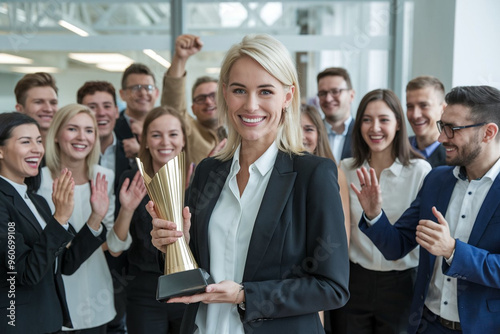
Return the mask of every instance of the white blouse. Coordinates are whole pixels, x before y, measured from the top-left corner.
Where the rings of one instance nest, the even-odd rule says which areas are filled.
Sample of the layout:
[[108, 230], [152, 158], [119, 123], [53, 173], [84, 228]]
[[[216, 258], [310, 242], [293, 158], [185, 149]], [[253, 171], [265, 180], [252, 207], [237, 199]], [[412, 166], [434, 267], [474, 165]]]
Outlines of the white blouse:
[[[112, 278], [102, 249], [100, 246], [80, 267], [73, 275], [62, 275], [64, 283], [69, 311], [74, 328], [72, 329], [63, 327], [63, 330], [75, 330], [96, 327], [104, 324], [115, 318], [114, 297]], [[113, 185], [114, 175], [113, 171], [95, 164], [93, 176], [94, 181], [98, 172], [105, 175], [108, 182], [108, 193], [110, 204], [103, 222], [107, 229], [108, 246], [111, 250], [110, 241], [115, 249], [124, 250], [128, 248], [130, 244], [127, 240], [132, 238], [128, 235], [126, 240], [121, 242], [113, 231], [114, 219], [114, 202], [115, 204]], [[69, 221], [76, 231], [80, 230], [86, 223], [92, 212], [90, 201], [91, 192], [90, 183], [79, 185], [75, 185], [74, 198], [75, 203], [73, 212]], [[52, 199], [52, 188], [53, 180], [48, 166], [41, 169], [42, 181], [38, 193], [46, 199], [53, 213], [55, 209]]]
[[[409, 166], [403, 166], [398, 159], [388, 168], [381, 172], [379, 181], [382, 197], [383, 209], [389, 221], [393, 225], [406, 209], [410, 207], [411, 203], [415, 198], [422, 185], [424, 178], [431, 169], [430, 164], [422, 159], [415, 159], [411, 161]], [[384, 258], [382, 254], [364, 233], [361, 232], [358, 226], [363, 210], [356, 195], [353, 190], [349, 187], [350, 210], [351, 224], [351, 233], [349, 251], [349, 257], [351, 261], [360, 265], [364, 268], [369, 270], [378, 271], [407, 270], [418, 266], [418, 247], [401, 259], [394, 261], [389, 261]], [[340, 168], [344, 171], [348, 184], [352, 183], [360, 190], [359, 180], [356, 173], [356, 168], [353, 168], [354, 158], [348, 158], [341, 161]], [[363, 166], [368, 169], [370, 168], [369, 164], [365, 161]]]
[[[266, 189], [269, 181], [278, 152], [277, 146], [274, 142], [260, 158], [249, 167], [250, 177], [242, 195], [240, 197], [236, 176], [240, 169], [239, 158], [241, 145], [238, 147], [234, 155], [230, 171], [210, 219], [208, 229], [211, 275], [216, 283], [226, 280], [231, 280], [238, 283], [242, 281], [249, 245], [255, 222]], [[221, 303], [207, 304], [200, 303], [195, 323], [199, 327], [196, 333], [243, 334], [244, 332], [236, 304]]]

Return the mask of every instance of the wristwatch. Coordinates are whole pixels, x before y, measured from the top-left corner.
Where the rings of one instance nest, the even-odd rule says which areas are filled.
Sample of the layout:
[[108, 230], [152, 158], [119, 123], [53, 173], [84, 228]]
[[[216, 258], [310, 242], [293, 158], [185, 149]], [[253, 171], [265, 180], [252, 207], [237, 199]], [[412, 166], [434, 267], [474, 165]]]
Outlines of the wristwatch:
[[[238, 309], [242, 311], [245, 311], [246, 309], [246, 305], [245, 301], [243, 301], [237, 305]], [[244, 290], [244, 286], [241, 282], [240, 284], [240, 288], [238, 292], [238, 296], [237, 297], [239, 296], [240, 292]]]

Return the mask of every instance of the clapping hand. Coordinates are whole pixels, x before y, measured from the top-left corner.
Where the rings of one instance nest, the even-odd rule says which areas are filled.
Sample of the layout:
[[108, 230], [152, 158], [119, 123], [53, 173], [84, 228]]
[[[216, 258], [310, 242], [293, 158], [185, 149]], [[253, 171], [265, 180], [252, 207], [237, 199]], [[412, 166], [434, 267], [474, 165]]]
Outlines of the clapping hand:
[[104, 174], [98, 173], [95, 182], [91, 179], [91, 194], [90, 201], [92, 212], [88, 222], [89, 226], [94, 230], [98, 230], [100, 223], [103, 219], [108, 211], [109, 205], [109, 199], [107, 190], [108, 186], [108, 183]]
[[54, 217], [61, 225], [65, 225], [71, 217], [74, 207], [74, 181], [72, 177], [72, 173], [65, 167], [61, 172], [60, 177], [54, 180], [53, 185], [52, 200], [55, 206], [55, 210]]
[[129, 178], [124, 181], [120, 190], [119, 194], [119, 198], [121, 207], [133, 212], [138, 206], [141, 202], [145, 195], [146, 195], [147, 191], [140, 173], [138, 170], [131, 182]]

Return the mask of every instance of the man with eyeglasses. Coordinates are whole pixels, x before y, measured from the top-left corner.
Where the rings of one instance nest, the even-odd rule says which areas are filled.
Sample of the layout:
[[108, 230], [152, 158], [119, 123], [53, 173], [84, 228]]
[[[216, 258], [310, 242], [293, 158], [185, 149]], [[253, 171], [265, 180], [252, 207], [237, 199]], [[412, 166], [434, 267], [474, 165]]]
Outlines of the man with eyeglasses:
[[158, 88], [156, 86], [154, 75], [146, 65], [138, 63], [132, 64], [124, 71], [121, 84], [123, 88], [119, 91], [121, 99], [127, 103], [126, 110], [121, 112], [114, 129], [117, 139], [122, 141], [123, 147], [128, 159], [134, 159], [139, 151], [139, 145], [138, 138], [142, 129], [141, 125], [149, 111], [153, 109], [159, 94]]
[[407, 118], [416, 136], [409, 137], [411, 145], [426, 158], [433, 168], [441, 165], [445, 165], [446, 152], [444, 146], [438, 141], [439, 133], [435, 125], [436, 121], [440, 119], [446, 104], [444, 100], [445, 92], [444, 86], [440, 80], [431, 76], [420, 76], [413, 79], [407, 84], [406, 89]]
[[353, 90], [349, 73], [344, 68], [336, 67], [332, 67], [324, 70], [317, 75], [318, 92], [319, 104], [325, 116], [324, 121], [327, 131], [330, 146], [337, 163], [341, 160], [352, 156], [351, 149], [351, 136], [354, 123], [351, 113], [351, 105], [355, 95], [355, 91]]
[[374, 242], [387, 260], [396, 260], [420, 245], [419, 265], [408, 325], [408, 333], [497, 333], [500, 328], [500, 137], [500, 90], [487, 86], [454, 87], [445, 97], [447, 105], [437, 125], [440, 133], [438, 139], [446, 149], [446, 165], [435, 168], [428, 174], [416, 199], [396, 223], [389, 222], [382, 209], [382, 199], [374, 169], [369, 172], [364, 169], [358, 175], [362, 189], [354, 189], [364, 210], [364, 214], [359, 223], [360, 229]]
[[191, 163], [197, 164], [203, 159], [221, 149], [225, 142], [223, 128], [219, 127], [216, 100], [217, 80], [210, 77], [204, 76], [197, 79], [192, 88], [192, 102], [191, 109], [196, 118], [193, 117], [187, 112], [185, 86], [186, 86], [186, 72], [185, 67], [188, 59], [201, 50], [203, 44], [199, 37], [185, 34], [176, 38], [175, 52], [172, 59], [171, 66], [164, 75], [161, 105], [167, 105], [181, 112], [185, 120], [188, 145], [188, 154], [187, 161]]

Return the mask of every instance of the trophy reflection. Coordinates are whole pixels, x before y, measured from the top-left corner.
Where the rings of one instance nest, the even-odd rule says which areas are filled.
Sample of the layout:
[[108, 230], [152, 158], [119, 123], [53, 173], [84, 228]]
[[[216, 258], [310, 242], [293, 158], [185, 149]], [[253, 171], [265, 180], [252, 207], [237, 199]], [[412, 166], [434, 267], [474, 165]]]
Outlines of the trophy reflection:
[[[182, 212], [184, 200], [186, 179], [185, 158], [183, 151], [177, 156], [169, 161], [151, 178], [146, 172], [142, 163], [139, 158], [136, 158], [137, 164], [143, 178], [149, 197], [154, 203], [155, 211], [159, 218], [173, 222], [177, 225], [177, 230], [183, 231], [183, 219]], [[165, 268], [164, 275], [160, 276], [158, 280], [157, 293], [156, 299], [159, 301], [164, 301], [174, 297], [191, 295], [205, 291], [206, 285], [215, 283], [212, 278], [204, 269], [199, 268], [183, 236], [174, 243], [167, 245], [165, 257]]]

